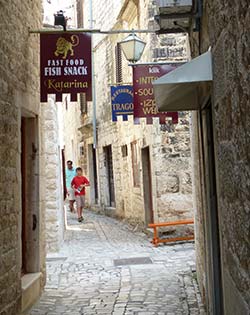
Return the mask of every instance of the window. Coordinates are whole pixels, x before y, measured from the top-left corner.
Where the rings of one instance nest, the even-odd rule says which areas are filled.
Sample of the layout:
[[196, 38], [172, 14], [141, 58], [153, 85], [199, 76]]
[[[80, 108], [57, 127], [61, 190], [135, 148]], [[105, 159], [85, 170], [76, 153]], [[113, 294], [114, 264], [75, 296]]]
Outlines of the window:
[[80, 145], [79, 149], [80, 153], [79, 151], [80, 155], [80, 156], [84, 156], [84, 146], [82, 145]]
[[113, 165], [112, 146], [110, 145], [103, 147], [104, 151], [104, 160], [106, 171], [107, 179], [108, 195], [107, 194], [108, 200], [108, 205], [111, 207], [115, 207], [115, 187]]
[[122, 56], [121, 47], [119, 43], [118, 43], [115, 50], [115, 54], [116, 68], [116, 81], [117, 83], [121, 83], [122, 81]]
[[131, 143], [132, 162], [133, 177], [133, 181], [134, 187], [140, 187], [140, 172], [139, 163], [138, 154], [137, 143], [136, 141]]
[[79, 0], [75, 1], [76, 3], [77, 21], [77, 27], [80, 28], [84, 28], [84, 11], [83, 7], [84, 3], [83, 5], [84, 0]]
[[80, 108], [81, 114], [87, 114], [87, 104], [86, 97], [85, 93], [80, 93]]
[[127, 157], [128, 155], [128, 150], [127, 145], [122, 145], [124, 146], [121, 146], [122, 157]]
[[65, 100], [65, 109], [68, 110], [68, 99], [66, 95]]

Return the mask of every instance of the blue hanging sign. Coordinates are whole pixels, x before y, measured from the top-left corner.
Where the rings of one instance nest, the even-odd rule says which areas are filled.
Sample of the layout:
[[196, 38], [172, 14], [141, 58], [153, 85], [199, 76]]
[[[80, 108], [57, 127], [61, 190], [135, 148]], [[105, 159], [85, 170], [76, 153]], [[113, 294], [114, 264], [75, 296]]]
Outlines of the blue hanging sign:
[[111, 95], [112, 115], [112, 121], [115, 122], [117, 121], [117, 116], [121, 116], [123, 117], [123, 121], [127, 121], [128, 119], [128, 115], [132, 115], [134, 111], [133, 96], [133, 86], [131, 85], [125, 85], [123, 86], [111, 86]]

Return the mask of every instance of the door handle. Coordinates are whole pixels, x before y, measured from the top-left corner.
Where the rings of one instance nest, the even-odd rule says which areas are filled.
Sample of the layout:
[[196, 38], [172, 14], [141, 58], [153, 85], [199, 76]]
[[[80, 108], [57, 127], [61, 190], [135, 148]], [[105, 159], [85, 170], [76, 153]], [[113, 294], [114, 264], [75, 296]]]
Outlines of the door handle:
[[32, 229], [33, 231], [36, 230], [37, 224], [37, 218], [35, 214], [33, 214], [33, 224]]

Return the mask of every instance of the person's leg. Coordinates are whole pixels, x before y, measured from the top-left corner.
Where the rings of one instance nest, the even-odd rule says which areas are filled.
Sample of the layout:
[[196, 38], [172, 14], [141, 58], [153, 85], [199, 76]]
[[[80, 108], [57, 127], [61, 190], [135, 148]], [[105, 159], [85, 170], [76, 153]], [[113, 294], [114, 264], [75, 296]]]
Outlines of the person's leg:
[[77, 207], [78, 221], [80, 221], [82, 217], [81, 215], [82, 211], [81, 212], [81, 207]]
[[74, 200], [69, 200], [69, 207], [71, 212], [74, 212]]
[[81, 217], [81, 196], [76, 196], [77, 213], [78, 219], [78, 221]]
[[[74, 200], [76, 199], [72, 200], [73, 214], [74, 212], [75, 214], [76, 210], [74, 205], [76, 200]], [[75, 197], [74, 196], [74, 198], [75, 198]]]
[[85, 196], [81, 196], [81, 217], [83, 217], [82, 214], [83, 214], [83, 210], [85, 203]]
[[74, 212], [74, 207], [75, 197], [74, 190], [72, 188], [68, 188], [68, 192], [69, 206], [71, 212]]
[[82, 219], [82, 207], [80, 207], [80, 216]]

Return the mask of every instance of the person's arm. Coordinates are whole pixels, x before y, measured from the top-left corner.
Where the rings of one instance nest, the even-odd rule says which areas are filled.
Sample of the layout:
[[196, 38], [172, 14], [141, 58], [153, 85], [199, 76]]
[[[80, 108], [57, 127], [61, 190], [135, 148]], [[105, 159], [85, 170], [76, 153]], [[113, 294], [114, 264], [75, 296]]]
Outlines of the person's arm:
[[68, 176], [67, 171], [67, 167], [65, 170], [65, 174], [66, 188], [66, 194], [69, 195], [67, 184], [68, 184], [68, 177], [67, 179]]
[[72, 187], [75, 192], [80, 192], [78, 191], [79, 187], [81, 191], [81, 186], [76, 187], [76, 182], [75, 184], [74, 178], [71, 183]]
[[71, 187], [74, 188], [75, 188], [75, 186], [74, 177], [73, 180], [71, 182]]
[[84, 183], [85, 181], [84, 185], [87, 186], [85, 187], [90, 186], [90, 184], [87, 178], [85, 177], [84, 176]]

